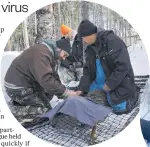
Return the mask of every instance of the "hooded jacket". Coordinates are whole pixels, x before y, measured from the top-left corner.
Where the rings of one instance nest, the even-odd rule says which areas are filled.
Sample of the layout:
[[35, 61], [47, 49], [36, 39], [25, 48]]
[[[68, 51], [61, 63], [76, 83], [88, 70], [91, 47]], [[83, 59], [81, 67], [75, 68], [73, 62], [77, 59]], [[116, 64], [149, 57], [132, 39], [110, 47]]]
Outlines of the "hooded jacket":
[[4, 85], [10, 88], [17, 87], [33, 88], [35, 91], [41, 88], [41, 87], [46, 90], [50, 93], [57, 96], [62, 96], [66, 90], [65, 86], [61, 84], [59, 77], [55, 68], [56, 68], [57, 53], [56, 50], [56, 42], [52, 40], [48, 40], [50, 41], [45, 40], [40, 44], [38, 44], [27, 49], [22, 52], [19, 56], [14, 59], [7, 72], [5, 77], [5, 81]]
[[137, 94], [136, 93], [137, 88], [134, 81], [134, 75], [126, 45], [125, 44], [118, 36], [113, 33], [113, 31], [106, 31], [98, 28], [96, 42], [92, 45], [88, 46], [86, 50], [86, 63], [83, 70], [83, 77], [82, 77], [80, 82], [79, 89], [84, 92], [87, 93], [92, 82], [95, 80], [96, 76], [96, 58], [100, 59], [106, 77], [105, 82], [107, 86], [111, 89], [110, 94], [111, 99], [114, 104], [116, 104], [120, 103], [125, 100], [130, 99], [134, 99]]

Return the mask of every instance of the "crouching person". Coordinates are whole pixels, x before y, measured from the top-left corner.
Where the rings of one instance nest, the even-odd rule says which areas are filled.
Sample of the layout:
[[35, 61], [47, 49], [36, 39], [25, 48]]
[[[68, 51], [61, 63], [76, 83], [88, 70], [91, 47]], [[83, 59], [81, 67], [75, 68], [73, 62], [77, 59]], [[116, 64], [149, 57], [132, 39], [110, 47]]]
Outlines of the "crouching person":
[[107, 96], [106, 97], [107, 101], [114, 111], [114, 112], [118, 114], [129, 113], [137, 105], [139, 93], [139, 88], [135, 85], [134, 76], [133, 70], [131, 65], [129, 55], [125, 43], [112, 31], [105, 30], [100, 28], [97, 28], [93, 23], [88, 20], [83, 20], [80, 24], [78, 29], [78, 33], [82, 38], [85, 43], [89, 45], [88, 46], [85, 52], [86, 54], [86, 64], [84, 67], [83, 72], [83, 76], [81, 79], [79, 87], [80, 90], [79, 93], [86, 93], [97, 90], [101, 90], [105, 92]]
[[[59, 74], [63, 83], [68, 84], [72, 81], [80, 81], [81, 78], [83, 74], [83, 47], [82, 38], [80, 37], [79, 36], [75, 30], [73, 30], [67, 26], [63, 24], [62, 24], [60, 28], [61, 33], [63, 37], [61, 38], [64, 38], [70, 41], [71, 45], [71, 54], [66, 59], [62, 61], [59, 67]], [[63, 73], [65, 74], [60, 74]]]
[[59, 98], [65, 98], [69, 96], [76, 96], [77, 94], [75, 91], [67, 90], [65, 86], [61, 84], [59, 77], [57, 73], [57, 60], [65, 60], [65, 58], [69, 56], [69, 52], [71, 47], [69, 41], [65, 39], [62, 39], [57, 41], [49, 40], [44, 41], [41, 43], [34, 46], [30, 47], [23, 52], [17, 57], [13, 61], [6, 74], [5, 79], [4, 85], [6, 89], [7, 95], [11, 98], [10, 107], [11, 111], [21, 124], [26, 121], [32, 120], [39, 115], [46, 112], [51, 109], [50, 101], [55, 94]]

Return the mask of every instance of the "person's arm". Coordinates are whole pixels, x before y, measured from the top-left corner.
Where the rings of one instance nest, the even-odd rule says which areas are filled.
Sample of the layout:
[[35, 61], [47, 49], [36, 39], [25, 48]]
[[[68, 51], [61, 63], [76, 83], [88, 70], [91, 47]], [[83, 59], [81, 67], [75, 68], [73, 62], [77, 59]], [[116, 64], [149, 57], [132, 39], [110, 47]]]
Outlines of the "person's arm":
[[63, 66], [69, 69], [69, 66], [73, 64], [72, 63], [67, 57], [65, 60], [61, 61], [61, 66]]
[[83, 68], [83, 75], [80, 81], [79, 87], [79, 91], [82, 91], [84, 93], [88, 93], [89, 92], [90, 84], [91, 84], [93, 79], [92, 80], [91, 74], [89, 70], [89, 68], [93, 70], [94, 73], [94, 68], [95, 64], [94, 64], [96, 57], [95, 59], [95, 55], [93, 56], [92, 52], [94, 51], [91, 49], [87, 50], [89, 51], [89, 56], [90, 57], [86, 56], [86, 62]]
[[113, 34], [109, 37], [108, 42], [108, 49], [111, 55], [110, 54], [113, 63], [115, 66], [114, 70], [110, 76], [108, 77], [104, 87], [104, 89], [107, 89], [109, 91], [115, 89], [122, 81], [127, 74], [129, 70], [130, 64], [130, 60], [126, 45], [125, 44], [119, 37], [114, 34]]
[[57, 72], [55, 75], [55, 76], [59, 83], [61, 83], [60, 77], [59, 76]]
[[82, 76], [80, 81], [79, 88], [79, 89], [77, 90], [82, 91], [82, 93], [88, 93], [91, 81], [90, 82], [90, 77], [87, 66], [85, 65], [83, 69], [83, 76]]
[[36, 81], [45, 89], [50, 93], [51, 93], [57, 96], [63, 96], [61, 95], [65, 94], [66, 88], [64, 85], [60, 84], [59, 80], [55, 79], [53, 75], [54, 73], [52, 72], [54, 72], [52, 68], [52, 65], [50, 57], [51, 56], [49, 53], [49, 56], [45, 50], [44, 52], [44, 48], [40, 53], [35, 53], [35, 54], [32, 60], [32, 63], [30, 63], [29, 68]]

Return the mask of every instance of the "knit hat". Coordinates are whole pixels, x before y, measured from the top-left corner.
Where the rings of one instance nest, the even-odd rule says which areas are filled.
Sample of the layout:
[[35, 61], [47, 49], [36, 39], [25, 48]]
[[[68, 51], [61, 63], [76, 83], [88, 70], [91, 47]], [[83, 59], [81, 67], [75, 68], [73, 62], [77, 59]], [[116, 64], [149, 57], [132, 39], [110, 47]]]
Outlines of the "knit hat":
[[65, 51], [69, 54], [70, 54], [71, 49], [71, 45], [69, 41], [69, 40], [62, 38], [64, 39], [57, 40], [56, 43], [57, 47]]
[[82, 20], [78, 28], [78, 33], [80, 36], [81, 37], [89, 36], [97, 32], [97, 28], [93, 23], [86, 19], [84, 20]]
[[60, 30], [63, 36], [67, 34], [71, 31], [73, 30], [67, 26], [63, 24], [62, 24], [60, 28]]

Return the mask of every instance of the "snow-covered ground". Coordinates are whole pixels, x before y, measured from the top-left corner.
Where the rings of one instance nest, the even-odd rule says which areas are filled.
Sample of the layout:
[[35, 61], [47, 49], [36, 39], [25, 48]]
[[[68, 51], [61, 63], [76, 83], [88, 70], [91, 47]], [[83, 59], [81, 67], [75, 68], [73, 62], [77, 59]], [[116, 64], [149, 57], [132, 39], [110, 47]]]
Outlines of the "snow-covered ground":
[[139, 43], [129, 47], [128, 50], [130, 57], [131, 62], [134, 72], [135, 75], [149, 75], [149, 66], [148, 57], [145, 49], [142, 43], [140, 41]]
[[[142, 43], [140, 41], [139, 43], [132, 46], [128, 48], [129, 53], [131, 61], [131, 62], [134, 72], [135, 75], [149, 75], [150, 71], [149, 66], [148, 57], [145, 49]], [[150, 79], [149, 79], [141, 96], [142, 100], [142, 102], [140, 107], [140, 111], [141, 117], [147, 120], [150, 120]]]
[[150, 120], [150, 79], [149, 79], [141, 96], [142, 98], [142, 102], [140, 108], [141, 118], [148, 120]]
[[9, 68], [10, 65], [14, 58], [18, 56], [20, 53], [21, 52], [15, 51], [6, 51], [8, 52], [4, 52], [1, 62], [1, 79], [2, 91], [4, 92], [4, 96], [6, 99], [6, 101], [9, 101], [9, 97], [8, 96], [4, 91], [5, 91], [4, 88], [4, 78], [8, 68]]

